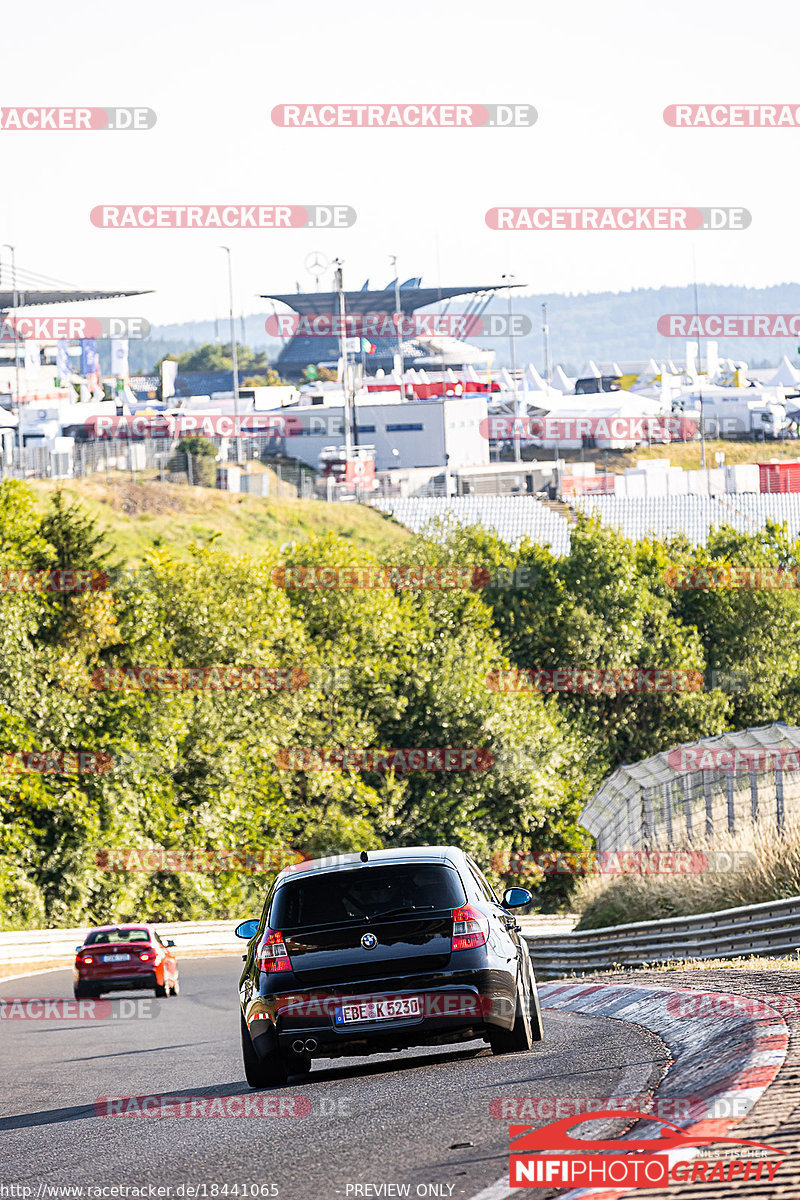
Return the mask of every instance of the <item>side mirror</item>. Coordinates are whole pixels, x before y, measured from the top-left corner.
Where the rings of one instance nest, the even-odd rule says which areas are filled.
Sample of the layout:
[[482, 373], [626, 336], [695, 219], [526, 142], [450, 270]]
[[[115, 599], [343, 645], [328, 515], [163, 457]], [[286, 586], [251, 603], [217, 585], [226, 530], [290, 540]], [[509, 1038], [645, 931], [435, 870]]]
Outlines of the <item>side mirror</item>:
[[503, 899], [503, 905], [508, 908], [517, 908], [531, 903], [533, 898], [531, 892], [524, 888], [518, 887], [511, 887], [504, 892]]
[[75, 953], [78, 954], [83, 948], [83, 946], [79, 945], [75, 947]]
[[260, 922], [258, 919], [249, 919], [239, 924], [234, 931], [235, 936], [243, 939], [250, 940], [257, 932]]
[[165, 942], [166, 947], [171, 948], [175, 946], [175, 942], [171, 939], [167, 939]]

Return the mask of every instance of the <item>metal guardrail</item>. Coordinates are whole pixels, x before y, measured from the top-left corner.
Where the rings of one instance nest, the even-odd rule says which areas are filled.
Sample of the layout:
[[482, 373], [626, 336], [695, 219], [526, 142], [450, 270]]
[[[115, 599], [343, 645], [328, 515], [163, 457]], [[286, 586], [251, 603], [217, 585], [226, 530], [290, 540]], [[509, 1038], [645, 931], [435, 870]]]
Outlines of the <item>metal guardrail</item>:
[[[0, 963], [34, 964], [63, 958], [71, 963], [76, 946], [82, 944], [90, 925], [68, 929], [59, 929], [0, 932]], [[241, 952], [242, 942], [233, 935], [237, 920], [199, 922], [153, 922], [161, 937], [174, 938], [176, 952], [224, 951]]]
[[[8, 932], [0, 932], [0, 964], [18, 963], [23, 964], [42, 962], [65, 958], [71, 962], [76, 946], [82, 943], [90, 925], [66, 929], [44, 929]], [[174, 938], [177, 952], [242, 952], [242, 943], [233, 933], [239, 918], [228, 920], [172, 922], [154, 922], [160, 936]], [[549, 916], [534, 915], [521, 917], [520, 921], [525, 935], [543, 933], [556, 935], [572, 929], [576, 917], [559, 915]]]
[[542, 979], [606, 969], [619, 965], [637, 967], [683, 959], [701, 958], [716, 959], [759, 954], [788, 955], [800, 949], [800, 895], [784, 900], [683, 917], [633, 923], [553, 936], [524, 933], [536, 973]]
[[[633, 923], [580, 932], [567, 932], [576, 918], [568, 916], [532, 916], [519, 918], [537, 975], [542, 979], [606, 969], [618, 965], [639, 967], [654, 963], [693, 958], [720, 958], [763, 953], [786, 956], [800, 949], [800, 896], [780, 901], [685, 917]], [[80, 928], [0, 932], [0, 963], [33, 963], [72, 958], [75, 946], [82, 942], [88, 927]], [[160, 934], [176, 940], [176, 952], [240, 952], [243, 944], [234, 936], [235, 920], [156, 923]]]

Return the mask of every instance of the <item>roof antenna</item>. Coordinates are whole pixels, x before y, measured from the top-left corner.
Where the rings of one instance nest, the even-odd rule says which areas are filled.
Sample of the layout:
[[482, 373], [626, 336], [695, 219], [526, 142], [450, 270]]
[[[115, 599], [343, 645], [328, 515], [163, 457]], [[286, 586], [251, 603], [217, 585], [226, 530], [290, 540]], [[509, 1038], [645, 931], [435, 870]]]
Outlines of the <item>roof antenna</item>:
[[363, 862], [367, 862], [368, 860], [368, 855], [366, 851], [362, 851], [360, 854], [360, 861]]

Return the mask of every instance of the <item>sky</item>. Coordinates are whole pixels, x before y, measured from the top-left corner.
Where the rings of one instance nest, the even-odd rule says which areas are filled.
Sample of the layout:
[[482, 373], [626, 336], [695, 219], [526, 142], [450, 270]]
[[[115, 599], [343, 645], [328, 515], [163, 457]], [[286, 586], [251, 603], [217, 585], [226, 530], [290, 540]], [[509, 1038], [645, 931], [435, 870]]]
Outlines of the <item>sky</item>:
[[[232, 247], [236, 313], [264, 310], [258, 294], [315, 288], [303, 261], [312, 251], [343, 260], [346, 287], [383, 286], [394, 277], [389, 255], [397, 255], [401, 279], [420, 275], [426, 285], [499, 283], [505, 273], [537, 292], [582, 292], [703, 282], [762, 286], [797, 279], [796, 177], [800, 129], [674, 129], [664, 124], [663, 109], [672, 103], [800, 103], [796, 66], [800, 29], [800, 6], [787, 0], [678, 0], [667, 7], [636, 0], [568, 0], [546, 4], [538, 0], [406, 0], [401, 4], [204, 0], [142, 0], [131, 9], [92, 0], [73, 6], [38, 0], [35, 20], [22, 5], [3, 8], [2, 106], [140, 106], [156, 110], [155, 128], [137, 131], [0, 131], [0, 242], [14, 244], [19, 266], [81, 287], [154, 289], [154, 296], [81, 307], [81, 312], [125, 313], [161, 323], [227, 316], [227, 265], [221, 242]], [[270, 113], [277, 104], [326, 102], [533, 104], [539, 120], [529, 129], [291, 129], [274, 126]], [[753, 215], [746, 231], [497, 231], [486, 227], [485, 212], [499, 205], [741, 205]], [[354, 226], [339, 230], [101, 229], [88, 216], [96, 204], [183, 204], [348, 204], [358, 213]], [[8, 251], [2, 251], [3, 285], [8, 284]]]

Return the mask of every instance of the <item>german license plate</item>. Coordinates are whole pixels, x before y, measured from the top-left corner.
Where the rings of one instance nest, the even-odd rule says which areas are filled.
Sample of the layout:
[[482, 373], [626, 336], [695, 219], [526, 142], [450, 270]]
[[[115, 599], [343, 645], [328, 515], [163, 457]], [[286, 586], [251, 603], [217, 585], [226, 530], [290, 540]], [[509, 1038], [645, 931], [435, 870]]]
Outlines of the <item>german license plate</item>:
[[114, 962], [129, 961], [129, 954], [113, 954], [111, 955], [102, 955], [102, 962]]
[[359, 1023], [373, 1021], [389, 1020], [397, 1018], [422, 1015], [422, 1003], [420, 997], [395, 997], [379, 1000], [348, 1003], [335, 1007], [335, 1024]]

